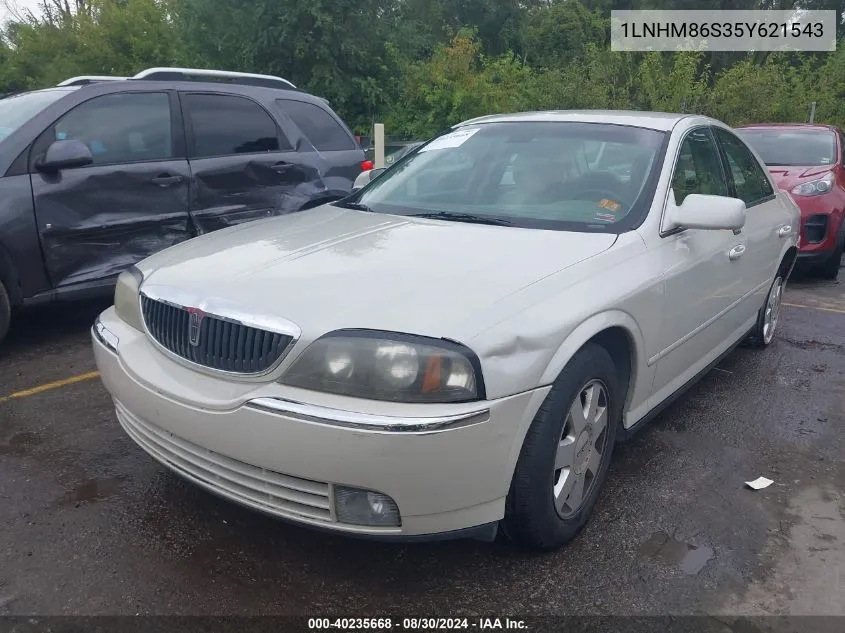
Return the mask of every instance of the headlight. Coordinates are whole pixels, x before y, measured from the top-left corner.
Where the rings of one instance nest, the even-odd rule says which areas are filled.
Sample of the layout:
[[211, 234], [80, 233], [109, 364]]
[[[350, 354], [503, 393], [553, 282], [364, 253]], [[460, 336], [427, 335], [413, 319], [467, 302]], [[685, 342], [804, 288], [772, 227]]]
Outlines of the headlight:
[[479, 400], [485, 398], [478, 360], [472, 352], [459, 344], [437, 339], [383, 332], [356, 330], [343, 330], [326, 335], [317, 340], [295, 361], [281, 379], [284, 384], [301, 388], [349, 396], [386, 401], [414, 403], [452, 403]]
[[833, 183], [833, 175], [830, 173], [824, 176], [823, 178], [808, 182], [798, 185], [791, 190], [791, 193], [796, 195], [807, 196], [820, 195], [828, 192], [832, 189]]
[[140, 285], [143, 280], [143, 274], [134, 266], [119, 275], [116, 284], [114, 302], [116, 314], [127, 323], [140, 331], [144, 329], [139, 300], [139, 291]]

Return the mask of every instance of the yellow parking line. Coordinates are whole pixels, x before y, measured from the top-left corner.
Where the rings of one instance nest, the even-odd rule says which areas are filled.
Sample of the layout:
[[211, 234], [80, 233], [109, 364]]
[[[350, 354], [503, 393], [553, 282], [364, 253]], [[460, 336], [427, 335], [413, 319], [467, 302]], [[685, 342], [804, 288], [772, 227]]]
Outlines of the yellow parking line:
[[81, 374], [64, 379], [44, 384], [28, 389], [12, 393], [6, 396], [0, 396], [0, 404], [10, 400], [24, 398], [69, 385], [79, 383], [99, 377], [99, 371], [92, 372]]
[[796, 304], [784, 302], [782, 305], [792, 307], [802, 308], [829, 312], [841, 314], [845, 314], [845, 309], [829, 308], [830, 307], [813, 306], [800, 304]]

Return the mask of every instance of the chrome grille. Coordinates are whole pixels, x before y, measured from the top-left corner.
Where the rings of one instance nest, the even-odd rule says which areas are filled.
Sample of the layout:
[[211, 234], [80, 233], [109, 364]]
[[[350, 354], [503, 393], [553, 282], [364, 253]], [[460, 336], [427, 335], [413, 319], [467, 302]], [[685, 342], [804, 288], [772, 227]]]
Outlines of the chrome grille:
[[258, 467], [236, 460], [193, 444], [145, 421], [130, 412], [119, 402], [115, 401], [117, 418], [125, 431], [137, 444], [155, 459], [205, 488], [246, 505], [280, 516], [291, 518], [305, 518], [330, 523], [335, 522], [331, 509], [331, 496], [329, 484], [295, 477]]
[[196, 341], [191, 340], [192, 332], [191, 313], [189, 309], [152, 299], [142, 294], [141, 303], [144, 320], [150, 334], [159, 344], [172, 353], [195, 364], [216, 370], [241, 374], [257, 374], [265, 372], [272, 368], [280, 358], [292, 340], [291, 336], [244, 325], [212, 315], [204, 315], [194, 332], [197, 336]]

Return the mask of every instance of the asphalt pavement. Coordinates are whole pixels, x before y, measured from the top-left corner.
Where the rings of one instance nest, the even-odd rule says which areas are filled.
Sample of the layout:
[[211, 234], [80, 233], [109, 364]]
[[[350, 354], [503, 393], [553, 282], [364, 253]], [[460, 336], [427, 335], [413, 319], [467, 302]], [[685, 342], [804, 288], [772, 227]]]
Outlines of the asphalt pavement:
[[[469, 541], [406, 545], [367, 542], [309, 531], [225, 502], [170, 474], [133, 444], [116, 422], [110, 402], [94, 371], [88, 328], [103, 304], [50, 307], [27, 312], [14, 323], [9, 339], [0, 348], [0, 615], [61, 614], [297, 615], [407, 613], [441, 616], [500, 613], [537, 614], [845, 614], [845, 455], [842, 430], [845, 406], [845, 285], [795, 277], [788, 287], [776, 341], [766, 350], [739, 348], [618, 452], [592, 521], [572, 545], [551, 554], [526, 554], [504, 543], [487, 544]], [[770, 487], [755, 492], [744, 485], [761, 475], [775, 480]]]

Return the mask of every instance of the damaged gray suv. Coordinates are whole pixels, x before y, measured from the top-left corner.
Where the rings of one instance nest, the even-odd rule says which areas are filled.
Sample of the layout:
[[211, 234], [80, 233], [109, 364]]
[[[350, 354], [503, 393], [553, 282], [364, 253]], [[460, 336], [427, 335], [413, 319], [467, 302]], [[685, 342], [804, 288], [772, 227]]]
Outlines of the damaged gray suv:
[[56, 87], [0, 98], [0, 342], [7, 333], [13, 308], [58, 300], [84, 298], [112, 292], [118, 274], [151, 254], [200, 234], [265, 217], [302, 210], [348, 195], [366, 157], [350, 131], [324, 99], [304, 92], [283, 78], [266, 75], [178, 68], [151, 68], [130, 78], [92, 76], [71, 78]]

